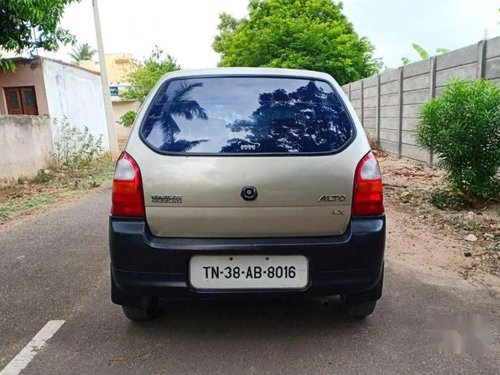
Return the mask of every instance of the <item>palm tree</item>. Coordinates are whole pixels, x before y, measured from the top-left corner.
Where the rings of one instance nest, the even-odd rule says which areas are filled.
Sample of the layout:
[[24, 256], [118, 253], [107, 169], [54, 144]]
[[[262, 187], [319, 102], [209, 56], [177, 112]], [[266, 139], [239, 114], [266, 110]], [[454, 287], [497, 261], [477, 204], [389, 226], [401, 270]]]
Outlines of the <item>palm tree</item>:
[[80, 61], [85, 60], [91, 60], [94, 55], [97, 51], [93, 49], [91, 45], [87, 43], [83, 43], [75, 46], [70, 54], [69, 54], [73, 60], [73, 62], [78, 64]]

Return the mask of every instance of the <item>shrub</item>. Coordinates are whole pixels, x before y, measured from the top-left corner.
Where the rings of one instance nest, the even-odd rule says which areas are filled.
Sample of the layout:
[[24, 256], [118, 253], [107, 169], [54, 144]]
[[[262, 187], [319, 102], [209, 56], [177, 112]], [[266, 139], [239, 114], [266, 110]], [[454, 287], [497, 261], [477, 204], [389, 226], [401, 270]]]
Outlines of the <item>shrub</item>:
[[128, 111], [120, 118], [119, 123], [125, 127], [131, 127], [133, 124], [135, 120], [137, 113], [134, 111]]
[[96, 137], [90, 132], [87, 126], [82, 129], [70, 124], [65, 116], [61, 121], [56, 120], [56, 143], [55, 141], [56, 155], [59, 166], [64, 166], [73, 169], [78, 169], [87, 166], [103, 152], [102, 139], [102, 135]]
[[453, 190], [460, 195], [471, 205], [479, 205], [490, 198], [497, 198], [500, 192], [500, 181], [497, 173], [500, 166], [500, 89], [489, 81], [483, 80], [468, 81], [464, 80], [453, 80], [439, 98], [434, 99], [423, 105], [421, 109], [421, 120], [417, 127], [417, 142], [426, 149], [435, 153], [439, 158], [438, 165], [444, 169], [446, 179]]

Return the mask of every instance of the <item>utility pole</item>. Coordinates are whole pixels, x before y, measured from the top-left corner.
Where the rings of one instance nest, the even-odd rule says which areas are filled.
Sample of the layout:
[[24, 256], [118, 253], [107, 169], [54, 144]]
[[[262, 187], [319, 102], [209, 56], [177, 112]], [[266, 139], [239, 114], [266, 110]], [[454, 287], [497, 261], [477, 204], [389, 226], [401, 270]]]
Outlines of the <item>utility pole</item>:
[[98, 4], [98, 0], [92, 0], [94, 18], [98, 52], [100, 69], [100, 73], [102, 85], [104, 103], [106, 118], [110, 151], [115, 160], [119, 154], [118, 144], [114, 122], [109, 85], [107, 75], [107, 69], [105, 60], [105, 56], [102, 38], [102, 33], [99, 14]]

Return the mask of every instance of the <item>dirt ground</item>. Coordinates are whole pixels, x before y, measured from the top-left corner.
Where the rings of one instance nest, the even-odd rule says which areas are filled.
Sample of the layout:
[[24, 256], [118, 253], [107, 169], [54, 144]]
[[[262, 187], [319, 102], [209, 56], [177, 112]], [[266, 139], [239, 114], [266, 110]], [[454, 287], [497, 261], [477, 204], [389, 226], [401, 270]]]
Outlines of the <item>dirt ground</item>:
[[431, 194], [434, 189], [443, 187], [442, 174], [439, 170], [410, 160], [394, 158], [383, 154], [377, 155], [383, 174], [385, 193], [385, 204], [388, 222], [387, 249], [388, 257], [425, 269], [457, 273], [467, 279], [500, 289], [500, 205], [495, 205], [479, 210], [441, 210], [431, 205]]
[[34, 179], [18, 179], [17, 183], [0, 185], [0, 227], [36, 213], [44, 211], [50, 207], [76, 199], [91, 191], [110, 187], [114, 168], [114, 164], [111, 158], [105, 155], [88, 165], [77, 170], [62, 168], [41, 170]]

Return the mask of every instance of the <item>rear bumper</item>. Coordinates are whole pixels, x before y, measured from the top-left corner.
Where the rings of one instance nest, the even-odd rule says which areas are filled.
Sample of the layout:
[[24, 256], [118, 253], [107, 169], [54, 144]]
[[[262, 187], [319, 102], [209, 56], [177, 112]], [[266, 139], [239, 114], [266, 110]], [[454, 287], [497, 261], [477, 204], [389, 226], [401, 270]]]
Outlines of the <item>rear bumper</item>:
[[[359, 295], [360, 299], [379, 299], [381, 294], [381, 279], [383, 271], [385, 239], [385, 217], [352, 219], [348, 229], [344, 235], [332, 237], [265, 238], [205, 238], [201, 239], [173, 238], [159, 238], [152, 235], [144, 221], [110, 217], [109, 237], [114, 294], [114, 302], [122, 304], [126, 302], [121, 300], [125, 295], [176, 298], [198, 298], [254, 296], [288, 296], [292, 295], [325, 296], [341, 294]], [[303, 255], [308, 258], [310, 279], [307, 287], [301, 290], [256, 290], [246, 291], [196, 290], [190, 286], [188, 278], [189, 261], [192, 256], [201, 254], [225, 255], [236, 254], [288, 255]]]

